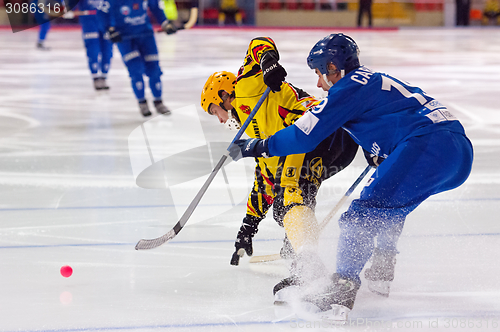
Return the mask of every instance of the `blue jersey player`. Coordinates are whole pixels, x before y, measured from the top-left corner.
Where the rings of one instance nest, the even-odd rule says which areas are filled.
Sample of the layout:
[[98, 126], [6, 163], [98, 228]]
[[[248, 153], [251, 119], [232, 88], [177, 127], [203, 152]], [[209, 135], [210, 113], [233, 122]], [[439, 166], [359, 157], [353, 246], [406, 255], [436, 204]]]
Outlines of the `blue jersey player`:
[[30, 3], [37, 10], [34, 10], [34, 15], [36, 23], [39, 25], [39, 31], [37, 43], [36, 47], [40, 50], [50, 50], [50, 48], [45, 46], [45, 42], [48, 32], [51, 27], [51, 20], [57, 17], [57, 13], [58, 13], [62, 10], [63, 6], [60, 0], [31, 0]]
[[[96, 16], [96, 11], [102, 0], [80, 0], [74, 9], [79, 11], [81, 13], [78, 18], [82, 28], [82, 36], [85, 46], [87, 54], [88, 64], [93, 80], [95, 90], [106, 90], [110, 88], [106, 83], [107, 73], [108, 73], [112, 56], [112, 44], [106, 36], [105, 31], [101, 29]], [[70, 19], [74, 18], [73, 12], [69, 12], [62, 16], [65, 18]]]
[[[318, 87], [328, 90], [328, 95], [319, 105], [307, 112], [293, 125], [264, 140], [240, 140], [238, 144], [243, 157], [282, 156], [311, 151], [321, 141], [340, 127], [344, 128], [356, 142], [375, 157], [384, 159], [362, 192], [359, 199], [353, 201], [339, 221], [340, 233], [337, 251], [337, 268], [327, 287], [321, 292], [301, 295], [302, 301], [309, 303], [311, 311], [319, 312], [321, 317], [336, 320], [345, 320], [354, 303], [361, 281], [359, 276], [370, 256], [378, 254], [374, 249], [374, 239], [379, 235], [377, 246], [381, 251], [395, 251], [395, 244], [407, 215], [430, 196], [460, 186], [469, 176], [473, 160], [473, 148], [460, 123], [441, 103], [418, 88], [389, 75], [373, 71], [360, 65], [358, 57], [359, 50], [354, 40], [342, 34], [331, 34], [318, 42], [312, 49], [307, 60], [309, 66], [318, 76]], [[383, 265], [394, 257], [379, 258], [380, 270], [394, 268], [393, 264]], [[271, 75], [277, 66], [267, 71], [263, 75]], [[372, 266], [371, 272], [374, 276], [378, 271]], [[385, 234], [381, 241], [380, 234]]]
[[170, 114], [170, 110], [162, 103], [162, 89], [161, 78], [162, 73], [159, 63], [159, 58], [153, 30], [148, 14], [148, 9], [152, 12], [164, 31], [168, 34], [175, 33], [177, 29], [167, 19], [163, 11], [159, 6], [159, 0], [108, 0], [102, 1], [97, 13], [102, 28], [107, 31], [112, 42], [116, 43], [129, 73], [133, 90], [139, 103], [140, 110], [143, 116], [151, 115], [145, 96], [143, 75], [148, 76], [150, 89], [154, 98], [154, 105], [159, 114]]

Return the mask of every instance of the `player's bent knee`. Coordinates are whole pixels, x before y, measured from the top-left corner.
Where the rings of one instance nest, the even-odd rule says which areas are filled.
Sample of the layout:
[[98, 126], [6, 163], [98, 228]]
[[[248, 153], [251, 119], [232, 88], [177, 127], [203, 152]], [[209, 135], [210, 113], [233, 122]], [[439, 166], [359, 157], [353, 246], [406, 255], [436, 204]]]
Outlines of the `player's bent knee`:
[[161, 68], [159, 64], [158, 57], [158, 55], [148, 55], [144, 57], [145, 63], [145, 74], [152, 79], [155, 78], [155, 79], [159, 79], [162, 74]]

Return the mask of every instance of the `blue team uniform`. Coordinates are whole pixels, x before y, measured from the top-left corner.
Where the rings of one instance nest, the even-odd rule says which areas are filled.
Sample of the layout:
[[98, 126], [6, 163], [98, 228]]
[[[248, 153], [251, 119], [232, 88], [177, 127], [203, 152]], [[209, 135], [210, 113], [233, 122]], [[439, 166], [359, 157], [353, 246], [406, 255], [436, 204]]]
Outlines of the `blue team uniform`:
[[[101, 72], [103, 77], [105, 77], [109, 70], [110, 63], [112, 56], [112, 44], [109, 40], [105, 38], [105, 31], [100, 28], [96, 15], [83, 15], [79, 17], [79, 21], [82, 27], [82, 37], [86, 48], [89, 67], [93, 77], [94, 78], [100, 77], [99, 72]], [[99, 6], [102, 0], [80, 0], [76, 8], [81, 11], [89, 10], [90, 11], [95, 11]]]
[[[35, 21], [40, 26], [39, 30], [38, 43], [41, 44], [45, 41], [47, 34], [51, 27], [50, 21], [52, 18], [46, 13], [42, 11], [38, 5], [45, 7], [49, 2], [48, 0], [32, 0], [29, 4], [37, 4], [37, 9], [34, 13]], [[55, 2], [51, 2], [51, 6], [52, 4]], [[53, 7], [50, 8], [53, 10]]]
[[[62, 12], [65, 4], [72, 8], [78, 0], [66, 0], [63, 4], [62, 0], [30, 0], [30, 10], [34, 15], [36, 23], [40, 26], [39, 30], [38, 47], [44, 48], [42, 45], [46, 38], [47, 34], [51, 27], [50, 21], [57, 17], [48, 15], [48, 12], [52, 13], [56, 13]], [[36, 10], [33, 11], [32, 5], [35, 5]]]
[[[45, 22], [40, 24], [38, 40], [38, 43], [42, 43], [45, 41], [47, 34], [51, 27], [51, 25], [50, 20], [45, 21]], [[39, 22], [38, 20], [37, 22]]]
[[161, 79], [162, 72], [159, 65], [159, 59], [158, 52], [154, 36], [154, 32], [147, 12], [148, 8], [154, 15], [158, 23], [164, 23], [167, 19], [163, 11], [159, 6], [158, 0], [108, 0], [103, 2], [98, 11], [98, 16], [102, 28], [106, 31], [112, 26], [120, 33], [123, 39], [117, 45], [123, 60], [129, 72], [133, 89], [137, 99], [142, 102], [145, 98], [143, 74], [149, 77], [149, 84], [155, 100], [160, 100], [162, 92]]
[[473, 158], [473, 150], [461, 124], [443, 105], [420, 89], [386, 74], [373, 72], [364, 66], [352, 71], [330, 88], [326, 99], [291, 126], [280, 131], [268, 139], [269, 153], [276, 156], [310, 152], [324, 139], [341, 127], [345, 129], [359, 145], [372, 154], [386, 158], [377, 169], [358, 199], [353, 201], [339, 221], [341, 231], [337, 257], [337, 274], [360, 281], [359, 274], [372, 254], [375, 237], [379, 235], [376, 246], [381, 249], [394, 250], [398, 236], [392, 237], [381, 236], [392, 228], [400, 227], [408, 214], [431, 195], [458, 187], [466, 180], [471, 170]]

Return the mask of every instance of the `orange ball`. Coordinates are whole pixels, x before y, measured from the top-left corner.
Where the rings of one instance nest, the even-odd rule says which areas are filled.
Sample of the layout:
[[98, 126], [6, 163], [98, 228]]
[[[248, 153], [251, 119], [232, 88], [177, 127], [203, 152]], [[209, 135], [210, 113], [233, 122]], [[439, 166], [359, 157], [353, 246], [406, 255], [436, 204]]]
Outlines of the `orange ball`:
[[71, 276], [73, 272], [73, 269], [68, 265], [66, 265], [61, 267], [60, 272], [63, 277], [67, 278]]

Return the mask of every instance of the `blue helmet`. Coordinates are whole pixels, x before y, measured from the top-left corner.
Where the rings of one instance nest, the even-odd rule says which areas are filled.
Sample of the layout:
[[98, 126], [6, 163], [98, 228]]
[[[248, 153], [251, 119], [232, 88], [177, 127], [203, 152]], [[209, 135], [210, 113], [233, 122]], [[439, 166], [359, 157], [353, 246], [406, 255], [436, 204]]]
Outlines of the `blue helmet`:
[[311, 50], [307, 60], [308, 65], [312, 69], [318, 68], [321, 74], [328, 75], [328, 64], [331, 63], [335, 65], [337, 69], [346, 73], [358, 68], [360, 65], [358, 57], [359, 49], [356, 43], [352, 38], [341, 33], [331, 34], [318, 42]]

